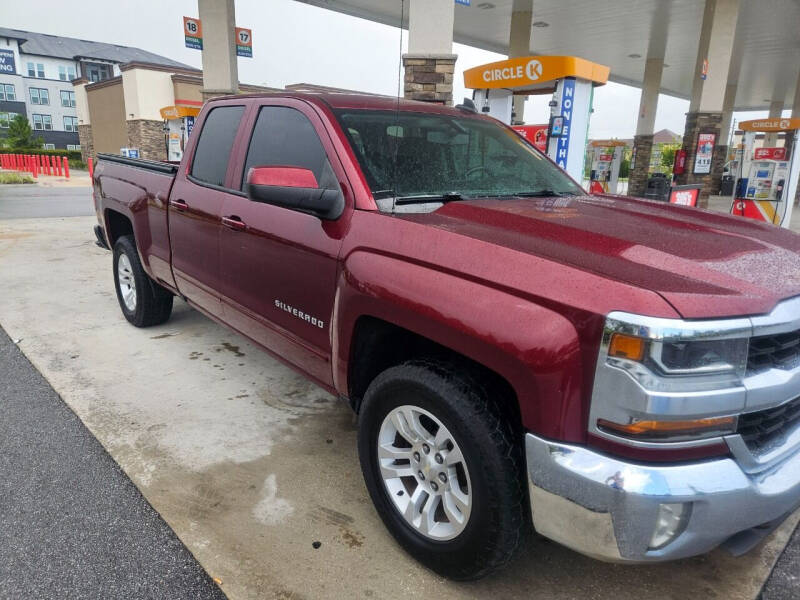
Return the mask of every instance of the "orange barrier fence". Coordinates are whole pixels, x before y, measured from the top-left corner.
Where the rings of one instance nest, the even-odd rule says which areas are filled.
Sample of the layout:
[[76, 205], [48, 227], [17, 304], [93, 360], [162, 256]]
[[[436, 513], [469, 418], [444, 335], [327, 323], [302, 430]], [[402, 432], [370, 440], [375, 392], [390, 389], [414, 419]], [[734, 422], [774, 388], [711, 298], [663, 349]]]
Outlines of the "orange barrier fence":
[[[32, 155], [17, 153], [2, 153], [0, 156], [0, 168], [4, 169], [30, 173], [35, 179], [40, 175], [53, 176], [64, 177], [68, 179], [70, 177], [68, 160], [66, 156], [36, 155]], [[90, 177], [93, 170], [92, 159], [89, 157], [89, 165]]]

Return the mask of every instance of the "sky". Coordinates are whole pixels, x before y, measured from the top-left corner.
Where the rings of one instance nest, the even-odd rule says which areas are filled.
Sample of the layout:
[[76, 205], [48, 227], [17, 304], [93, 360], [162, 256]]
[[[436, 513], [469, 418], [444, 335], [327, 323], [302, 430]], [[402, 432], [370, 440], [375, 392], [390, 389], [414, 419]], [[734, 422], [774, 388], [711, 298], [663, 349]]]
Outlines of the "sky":
[[[401, 32], [398, 28], [371, 22], [291, 0], [236, 0], [236, 25], [253, 29], [253, 58], [238, 58], [240, 82], [275, 87], [304, 82], [385, 94], [396, 94], [398, 89], [398, 69], [401, 51]], [[197, 0], [87, 0], [67, 3], [63, 0], [2, 1], [2, 25], [12, 28], [138, 47], [201, 68], [201, 52], [185, 48], [182, 30], [182, 16], [197, 17]], [[634, 137], [640, 91], [636, 88], [609, 82], [595, 90], [589, 137], [596, 139]], [[471, 67], [506, 58], [502, 55], [454, 43], [454, 53], [458, 55], [454, 80], [454, 98], [456, 102], [472, 93], [464, 90], [462, 72]], [[682, 135], [689, 101], [661, 94], [654, 129], [667, 128]], [[549, 95], [529, 98], [524, 119], [529, 123], [547, 123]], [[735, 120], [766, 117], [766, 112], [734, 113]], [[405, 51], [407, 34], [404, 30], [402, 47]]]

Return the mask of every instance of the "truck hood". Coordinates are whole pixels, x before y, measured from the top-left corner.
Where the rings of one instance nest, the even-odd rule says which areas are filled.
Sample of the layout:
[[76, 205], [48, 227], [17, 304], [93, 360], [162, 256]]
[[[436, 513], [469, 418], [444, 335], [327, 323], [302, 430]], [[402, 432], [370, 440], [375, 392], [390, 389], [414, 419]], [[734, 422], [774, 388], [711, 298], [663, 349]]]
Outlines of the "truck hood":
[[401, 215], [408, 219], [525, 253], [566, 264], [658, 293], [685, 318], [704, 318], [766, 313], [780, 300], [800, 294], [800, 236], [785, 229], [744, 218], [658, 202], [615, 196], [582, 196], [550, 198], [490, 198], [448, 203], [433, 213]]

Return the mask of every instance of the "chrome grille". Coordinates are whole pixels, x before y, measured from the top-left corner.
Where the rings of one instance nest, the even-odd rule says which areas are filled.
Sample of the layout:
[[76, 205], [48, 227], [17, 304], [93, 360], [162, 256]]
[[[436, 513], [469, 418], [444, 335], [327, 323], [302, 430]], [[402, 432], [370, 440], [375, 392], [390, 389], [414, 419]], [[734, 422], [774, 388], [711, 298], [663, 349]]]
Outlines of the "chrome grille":
[[756, 412], [743, 414], [739, 416], [738, 431], [751, 451], [758, 452], [784, 436], [800, 424], [800, 397], [776, 407]]
[[800, 330], [791, 332], [773, 335], [759, 336], [750, 338], [747, 367], [747, 375], [752, 375], [773, 368], [788, 370], [792, 369], [800, 365]]

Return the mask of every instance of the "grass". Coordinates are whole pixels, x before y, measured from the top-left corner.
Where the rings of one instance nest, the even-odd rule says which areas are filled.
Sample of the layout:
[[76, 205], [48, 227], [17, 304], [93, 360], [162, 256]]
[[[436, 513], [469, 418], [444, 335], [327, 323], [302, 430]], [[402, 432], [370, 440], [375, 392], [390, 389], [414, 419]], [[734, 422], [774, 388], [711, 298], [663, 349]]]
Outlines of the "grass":
[[0, 184], [30, 184], [34, 183], [33, 178], [29, 175], [24, 173], [10, 172], [5, 173], [0, 173]]

